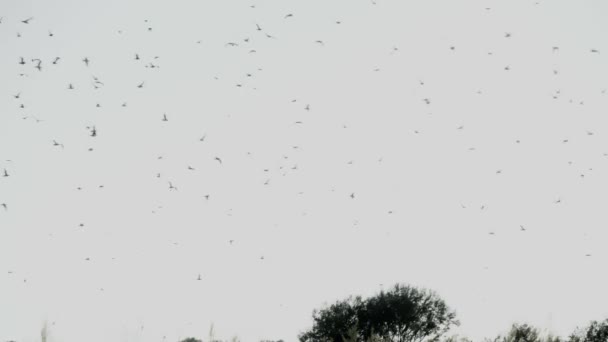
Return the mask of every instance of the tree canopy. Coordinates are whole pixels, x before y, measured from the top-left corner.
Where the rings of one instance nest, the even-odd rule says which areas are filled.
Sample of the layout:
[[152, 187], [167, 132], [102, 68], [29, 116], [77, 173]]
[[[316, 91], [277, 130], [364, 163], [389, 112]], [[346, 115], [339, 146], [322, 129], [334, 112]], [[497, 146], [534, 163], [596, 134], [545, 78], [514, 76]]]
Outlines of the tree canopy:
[[350, 297], [346, 300], [340, 301], [320, 311], [313, 311], [313, 328], [300, 335], [300, 342], [341, 342], [350, 336], [349, 340], [353, 339], [352, 332], [356, 331], [356, 341], [366, 341], [372, 338], [395, 342], [417, 342], [436, 339], [444, 333], [452, 326], [458, 324], [455, 314], [435, 292], [404, 285], [396, 284], [392, 289], [386, 292], [382, 291], [377, 295], [364, 300], [359, 297]]

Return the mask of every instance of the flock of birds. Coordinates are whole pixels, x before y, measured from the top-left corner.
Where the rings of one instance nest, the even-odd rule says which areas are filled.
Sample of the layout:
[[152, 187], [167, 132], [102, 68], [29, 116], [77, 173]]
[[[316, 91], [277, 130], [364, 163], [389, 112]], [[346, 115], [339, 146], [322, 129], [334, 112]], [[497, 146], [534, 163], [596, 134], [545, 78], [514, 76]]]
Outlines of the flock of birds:
[[[39, 72], [46, 68], [42, 65], [50, 62], [51, 65], [58, 65], [60, 61], [65, 58], [62, 56], [58, 56], [49, 61], [44, 61], [39, 58], [31, 58], [19, 57], [17, 64], [21, 67], [27, 67], [28, 65]], [[22, 92], [18, 91], [11, 97], [19, 103], [17, 108], [26, 109], [26, 104], [22, 102]], [[251, 30], [261, 32], [269, 39], [278, 39], [265, 31], [257, 22]], [[105, 85], [98, 77], [92, 76], [91, 86], [96, 90]], [[23, 25], [30, 25], [35, 24], [35, 17], [29, 17], [16, 21]], [[95, 125], [85, 127], [89, 132], [89, 136], [94, 138], [98, 136], [98, 131]], [[159, 56], [155, 56], [152, 61], [144, 67], [154, 69], [161, 67], [154, 62], [159, 59]], [[87, 68], [91, 66], [92, 61], [88, 56], [84, 56], [81, 60], [82, 64]], [[31, 115], [23, 115], [23, 119], [31, 119], [38, 123], [45, 121]], [[59, 141], [52, 139], [52, 146], [64, 149], [65, 145]], [[167, 181], [168, 191], [177, 191], [178, 189], [171, 181]], [[225, 44], [226, 47], [240, 47], [238, 42], [230, 41]], [[5, 167], [2, 172], [2, 177], [6, 179], [10, 176], [9, 170]], [[160, 120], [163, 122], [169, 122], [169, 118], [167, 114], [163, 113]], [[139, 53], [134, 53], [133, 59], [139, 62], [142, 58]], [[553, 53], [559, 52], [560, 46], [551, 46], [550, 48]], [[599, 50], [591, 47], [588, 51], [593, 54], [600, 54]], [[314, 43], [320, 46], [325, 46], [324, 40], [315, 40]], [[289, 19], [294, 17], [294, 13], [288, 13], [283, 16], [284, 19]], [[0, 24], [6, 25], [11, 23], [1, 16]], [[423, 97], [422, 101], [427, 105], [431, 105], [431, 99]], [[28, 75], [26, 71], [20, 68], [19, 76], [24, 77]], [[69, 83], [66, 88], [71, 91], [76, 89], [73, 83]], [[139, 89], [144, 88], [146, 82], [143, 81], [135, 86]], [[9, 203], [0, 203], [5, 211], [9, 210]], [[221, 165], [223, 160], [219, 157], [215, 157], [214, 160]], [[513, 34], [506, 32], [504, 38], [511, 39]], [[554, 100], [558, 98], [560, 91], [558, 90], [553, 96]], [[304, 108], [307, 111], [311, 111], [310, 104], [306, 104]], [[48, 37], [53, 37], [56, 35], [49, 29]], [[456, 46], [450, 45], [448, 50], [455, 51]], [[355, 193], [349, 193], [350, 199], [355, 199]], [[22, 39], [22, 34], [18, 31], [15, 36]], [[400, 50], [396, 47], [393, 47], [391, 54]], [[527, 229], [521, 224], [520, 229], [523, 233]], [[203, 135], [199, 140], [204, 143], [206, 135]], [[561, 204], [561, 199], [557, 198], [554, 203]], [[339, 25], [343, 23], [339, 20], [335, 20], [335, 24]], [[243, 42], [248, 43], [251, 38], [244, 38]], [[248, 53], [255, 53], [257, 49], [250, 49]], [[193, 171], [196, 169], [188, 165], [187, 169]], [[505, 66], [504, 70], [509, 71], [511, 66]], [[480, 205], [480, 210], [485, 210], [485, 205]], [[254, 76], [250, 73], [246, 73], [247, 78]], [[204, 199], [209, 200], [210, 195], [206, 194]], [[95, 103], [97, 108], [101, 107], [101, 103]], [[419, 81], [420, 86], [424, 86], [424, 81]], [[465, 127], [461, 125], [456, 129], [461, 130]], [[151, 32], [153, 28], [149, 26], [146, 29]], [[568, 139], [564, 139], [561, 143], [568, 143]], [[495, 174], [500, 174], [503, 170], [497, 170]], [[124, 102], [121, 107], [126, 107], [128, 103]], [[295, 124], [302, 124], [302, 121], [296, 121]], [[588, 131], [587, 135], [593, 135], [593, 132]], [[553, 70], [554, 74], [558, 74], [558, 70]], [[242, 87], [243, 85], [239, 83], [236, 87]], [[201, 280], [200, 273], [196, 279]], [[376, 1], [372, 1], [372, 5], [376, 5]], [[157, 178], [161, 177], [160, 173], [157, 173]], [[148, 25], [148, 20], [144, 20], [145, 24]], [[121, 34], [123, 33], [120, 29], [117, 33]], [[269, 179], [264, 184], [269, 185]], [[581, 172], [580, 177], [586, 176]], [[606, 90], [602, 90], [602, 94], [605, 94]], [[255, 5], [251, 5], [250, 8], [255, 8]], [[489, 232], [490, 235], [494, 235], [494, 232]], [[492, 56], [492, 51], [487, 53]], [[93, 152], [93, 147], [88, 149]], [[231, 245], [235, 240], [230, 240]], [[373, 71], [379, 71], [378, 67]], [[581, 100], [580, 105], [585, 104]], [[414, 133], [420, 133], [416, 129]], [[521, 143], [518, 139], [515, 143]], [[200, 40], [195, 43], [201, 44]], [[293, 169], [298, 168], [295, 164]], [[466, 208], [465, 204], [460, 207]], [[260, 260], [265, 258], [261, 255]], [[488, 11], [492, 8], [486, 7]], [[11, 162], [9, 159], [4, 162]], [[294, 146], [294, 148], [299, 148], [299, 146]], [[79, 186], [77, 190], [82, 190]], [[591, 256], [591, 254], [586, 254], [586, 256]], [[471, 151], [476, 148], [470, 148]], [[295, 98], [292, 102], [296, 102]], [[605, 152], [604, 156], [608, 156]], [[352, 164], [351, 160], [348, 164]]]
[[[58, 67], [64, 63], [78, 63], [85, 68], [82, 73], [94, 73], [96, 63], [101, 63], [96, 57], [92, 56], [57, 56], [47, 59], [31, 56], [20, 56], [14, 61], [15, 71], [19, 77], [28, 78], [31, 73], [44, 73], [49, 68]], [[28, 97], [28, 89], [14, 89], [13, 94], [0, 94], [5, 100], [12, 99], [14, 108], [20, 113], [22, 120], [29, 120], [42, 125], [54, 119], [48, 116], [41, 118], [28, 112], [29, 101], [36, 101]], [[250, 35], [261, 34], [262, 39], [280, 41], [281, 37], [265, 30], [263, 23], [253, 23], [250, 27], [251, 32], [241, 40], [226, 41], [224, 49], [247, 47], [246, 54], [256, 54], [260, 48], [252, 46], [253, 40]], [[14, 177], [13, 164], [17, 161], [2, 159], [0, 179], [0, 204], [5, 214], [10, 212], [13, 207], [9, 199], [12, 195], [5, 192], [2, 188]], [[20, 25], [36, 26], [36, 17], [18, 18], [8, 18], [0, 17], [0, 30], [17, 29], [15, 34], [18, 39], [27, 39], [20, 31]], [[102, 77], [91, 75], [89, 85], [70, 82], [64, 85], [64, 91], [75, 92], [87, 87], [96, 91], [106, 88], [106, 84]], [[129, 59], [137, 63], [142, 63], [147, 70], [166, 68], [161, 62], [161, 56], [154, 56], [145, 61], [144, 54], [134, 51]], [[179, 194], [183, 190], [179, 183], [157, 170], [149, 172], [153, 177], [163, 182], [167, 191]], [[270, 165], [261, 171], [269, 176], [273, 171], [277, 171], [284, 176], [289, 172], [296, 172], [299, 167], [297, 161], [289, 165], [282, 165], [274, 170]], [[48, 144], [60, 151], [79, 148], [70, 145], [60, 137], [50, 139]], [[95, 139], [104, 134], [103, 127], [92, 124], [85, 126], [88, 137]], [[160, 111], [155, 116], [155, 120], [165, 125], [172, 125], [172, 115], [179, 115]], [[210, 161], [218, 167], [225, 167], [225, 159], [229, 165], [230, 159], [217, 152]], [[323, 38], [309, 41], [311, 48], [327, 49], [331, 43]], [[419, 100], [421, 105], [431, 108], [435, 102], [434, 98], [424, 94]], [[344, 201], [355, 201], [360, 197], [356, 191], [346, 191], [343, 195]], [[149, 84], [146, 79], [132, 86], [140, 91], [145, 92]], [[512, 227], [524, 234], [533, 228], [523, 223]], [[143, 20], [143, 30], [153, 35], [155, 31], [148, 20]], [[295, 20], [299, 13], [285, 13], [280, 15], [284, 21]], [[208, 137], [206, 133], [191, 139], [202, 145], [207, 142]], [[456, 53], [459, 49], [455, 44], [446, 44], [445, 49], [446, 53]], [[560, 53], [560, 46], [548, 44], [545, 49], [555, 54]], [[313, 105], [305, 102], [299, 109], [309, 113], [313, 111]], [[213, 193], [201, 193], [200, 197], [206, 202], [213, 200]], [[195, 164], [184, 165], [189, 172], [197, 172], [201, 169]], [[401, 50], [397, 47], [387, 48], [387, 55], [397, 55]], [[40, 30], [47, 31], [48, 39], [56, 39], [57, 32], [40, 28]], [[301, 127], [305, 126], [305, 121], [299, 117], [291, 124]], [[192, 279], [202, 281], [205, 277], [199, 272], [194, 272]], [[590, 54], [600, 56], [600, 51], [596, 48], [589, 48], [586, 52]], [[518, 39], [510, 32], [505, 32], [501, 39]], [[272, 177], [267, 176], [259, 185], [270, 186]], [[255, 78], [256, 72], [248, 72], [243, 76], [248, 80]], [[556, 100], [561, 98], [562, 93], [558, 90], [550, 96]], [[342, 19], [335, 19], [333, 25], [347, 26]], [[586, 105], [583, 100], [570, 99], [570, 103], [576, 103], [581, 106]], [[292, 151], [305, 150], [305, 146], [296, 145], [291, 147]], [[425, 80], [415, 80], [418, 87], [425, 88]], [[243, 82], [237, 81], [235, 88], [244, 88], [248, 86]], [[468, 209], [471, 205], [463, 203], [454, 203], [464, 209]], [[487, 209], [486, 204], [478, 204], [477, 210], [483, 211]], [[562, 198], [555, 198], [553, 205], [562, 205]], [[102, 108], [102, 102], [96, 102], [90, 105], [95, 108]], [[502, 68], [504, 72], [512, 71], [512, 65], [507, 65]], [[0, 214], [0, 235], [5, 228]], [[227, 242], [231, 247], [237, 240], [231, 237]], [[465, 128], [464, 124], [453, 128], [462, 132]], [[285, 102], [299, 103], [297, 99], [285, 99]], [[380, 71], [379, 66], [368, 70], [374, 73]], [[95, 147], [86, 147], [88, 152], [95, 153]], [[503, 169], [497, 169], [494, 174], [499, 175], [503, 174]], [[158, 213], [162, 206], [152, 209], [153, 214]], [[596, 135], [595, 131], [586, 131], [587, 136]], [[496, 236], [496, 231], [487, 231], [487, 235]], [[127, 108], [128, 102], [121, 102], [120, 107]], [[82, 185], [74, 185], [79, 192], [83, 190]], [[260, 262], [265, 260], [264, 255], [257, 255]], [[568, 144], [570, 139], [562, 139], [561, 144]], [[202, 40], [195, 40], [191, 44], [202, 44]], [[393, 215], [393, 209], [387, 209], [385, 213]], [[415, 129], [412, 134], [422, 134], [419, 129]], [[559, 70], [550, 70], [555, 75], [559, 75]], [[597, 89], [603, 96], [607, 90]], [[124, 31], [118, 30], [114, 34], [122, 35]], [[280, 159], [288, 160], [290, 156], [284, 155]], [[579, 176], [582, 180], [586, 175], [583, 171]], [[346, 164], [353, 165], [354, 160], [348, 160]], [[85, 223], [79, 223], [77, 227], [84, 228]], [[91, 257], [85, 256], [84, 261], [91, 261]], [[8, 274], [14, 274], [16, 270], [8, 270]], [[592, 253], [585, 253], [585, 257], [591, 257]], [[258, 67], [257, 72], [262, 72], [264, 68]], [[380, 157], [377, 162], [382, 163], [384, 158]], [[469, 151], [475, 151], [476, 147], [470, 147]], [[159, 160], [163, 159], [163, 155], [155, 157]], [[375, 6], [376, 2], [372, 0], [370, 5]], [[521, 144], [521, 140], [516, 140], [515, 144]], [[4, 112], [2, 116], [13, 115]], [[346, 129], [349, 127], [345, 124], [341, 128]], [[604, 153], [602, 157], [608, 157], [608, 153]], [[97, 185], [101, 190], [105, 185]], [[249, 5], [254, 10], [256, 5]], [[214, 80], [220, 79], [214, 75]], [[594, 168], [588, 168], [589, 173]], [[487, 6], [486, 11], [492, 10]], [[490, 51], [489, 56], [495, 54]], [[478, 94], [483, 95], [481, 89]]]

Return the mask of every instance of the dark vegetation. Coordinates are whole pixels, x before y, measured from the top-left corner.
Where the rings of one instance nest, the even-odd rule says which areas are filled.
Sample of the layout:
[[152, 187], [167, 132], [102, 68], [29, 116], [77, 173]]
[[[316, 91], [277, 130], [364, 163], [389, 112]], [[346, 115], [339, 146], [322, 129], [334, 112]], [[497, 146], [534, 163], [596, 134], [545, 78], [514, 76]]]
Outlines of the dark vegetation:
[[[351, 296], [312, 313], [313, 326], [298, 336], [300, 342], [475, 342], [468, 338], [448, 334], [451, 327], [460, 325], [456, 315], [435, 292], [410, 286], [397, 284], [393, 288], [366, 299]], [[513, 324], [506, 334], [484, 339], [480, 342], [608, 342], [608, 318], [603, 321], [592, 321], [587, 326], [577, 329], [567, 337], [542, 334], [539, 329], [527, 324]], [[223, 342], [214, 338], [213, 325], [206, 340], [190, 337], [179, 342]], [[42, 342], [46, 342], [47, 328], [46, 323], [41, 332]], [[265, 340], [259, 342], [285, 342], [282, 340]], [[230, 342], [240, 342], [235, 336]]]

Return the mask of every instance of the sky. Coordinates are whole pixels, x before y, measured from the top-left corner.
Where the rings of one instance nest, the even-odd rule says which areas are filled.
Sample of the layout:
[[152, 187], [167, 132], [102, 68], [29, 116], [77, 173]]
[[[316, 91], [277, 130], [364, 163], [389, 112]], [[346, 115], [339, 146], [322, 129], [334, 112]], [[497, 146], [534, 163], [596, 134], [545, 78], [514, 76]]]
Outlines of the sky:
[[48, 323], [49, 341], [174, 341], [191, 336], [206, 338], [212, 325], [217, 339], [297, 341], [297, 335], [312, 326], [312, 311], [352, 295], [370, 296], [399, 282], [434, 290], [455, 311], [462, 325], [451, 331], [478, 340], [505, 332], [513, 322], [525, 322], [562, 336], [591, 321], [608, 318], [607, 233], [608, 175], [608, 40], [608, 3], [599, 0], [551, 1], [246, 0], [240, 1], [2, 0], [0, 8], [0, 202], [0, 264], [0, 340], [38, 341], [43, 324]]

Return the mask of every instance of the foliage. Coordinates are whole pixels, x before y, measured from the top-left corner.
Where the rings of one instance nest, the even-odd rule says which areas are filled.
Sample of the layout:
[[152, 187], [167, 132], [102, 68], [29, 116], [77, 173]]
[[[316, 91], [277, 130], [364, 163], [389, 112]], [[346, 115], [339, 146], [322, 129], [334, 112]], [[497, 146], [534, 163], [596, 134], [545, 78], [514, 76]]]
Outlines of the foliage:
[[577, 329], [570, 337], [569, 342], [608, 342], [608, 319], [601, 322], [593, 321], [585, 328], [581, 329]]
[[300, 335], [299, 337], [300, 341], [312, 341], [316, 342], [329, 341], [341, 342], [352, 328], [357, 325], [357, 315], [363, 303], [359, 296], [353, 298], [352, 296], [342, 301], [338, 301], [327, 308], [320, 311], [314, 310], [313, 315], [314, 324], [311, 330]]
[[352, 342], [360, 342], [374, 340], [379, 341], [402, 342], [419, 342], [426, 339], [435, 341], [452, 326], [458, 324], [454, 312], [449, 309], [443, 300], [438, 297], [434, 292], [398, 284], [387, 292], [382, 291], [376, 296], [363, 300], [359, 297], [350, 297], [346, 300], [337, 302], [328, 308], [320, 311], [313, 311], [314, 326], [311, 330], [300, 335], [300, 342], [322, 342], [326, 341], [337, 342], [347, 341]]
[[193, 337], [190, 337], [180, 341], [181, 342], [202, 342], [202, 340], [197, 339]]
[[202, 342], [202, 340], [197, 339], [193, 337], [190, 337], [180, 341], [181, 342]]

